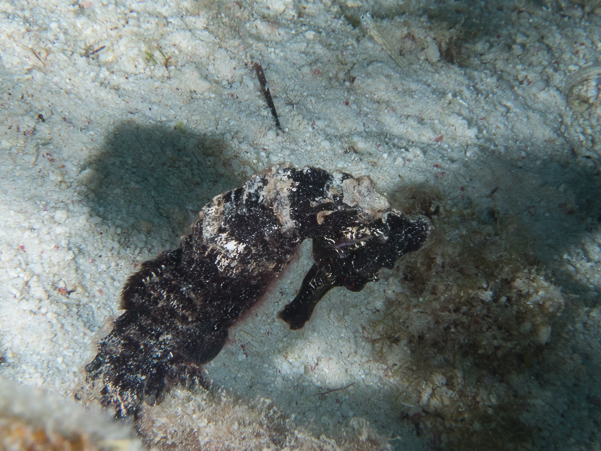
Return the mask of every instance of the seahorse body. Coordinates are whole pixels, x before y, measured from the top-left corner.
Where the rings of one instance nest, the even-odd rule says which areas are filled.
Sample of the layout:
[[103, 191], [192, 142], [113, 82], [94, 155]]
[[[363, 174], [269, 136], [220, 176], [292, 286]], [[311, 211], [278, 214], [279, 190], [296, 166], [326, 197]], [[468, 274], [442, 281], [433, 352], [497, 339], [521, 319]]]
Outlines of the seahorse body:
[[310, 317], [315, 305], [329, 289], [339, 285], [358, 292], [370, 281], [375, 280], [381, 267], [391, 267], [402, 254], [418, 249], [428, 236], [428, 224], [422, 220], [410, 221], [400, 213], [391, 209], [385, 197], [375, 192], [369, 178], [354, 178], [340, 171], [332, 174], [311, 166], [300, 170], [289, 166], [275, 166], [264, 173], [255, 175], [241, 187], [217, 196], [203, 208], [189, 235], [183, 238], [179, 248], [162, 253], [157, 259], [144, 263], [139, 271], [128, 279], [122, 292], [122, 307], [125, 311], [116, 321], [110, 334], [99, 342], [99, 351], [94, 360], [86, 366], [87, 381], [103, 405], [113, 408], [119, 417], [135, 414], [144, 400], [149, 402], [161, 396], [167, 386], [177, 383], [205, 383], [203, 365], [218, 355], [226, 341], [229, 328], [263, 296], [272, 281], [286, 266], [303, 240], [313, 239], [314, 265], [306, 276], [299, 294], [279, 315], [293, 329], [301, 328]]

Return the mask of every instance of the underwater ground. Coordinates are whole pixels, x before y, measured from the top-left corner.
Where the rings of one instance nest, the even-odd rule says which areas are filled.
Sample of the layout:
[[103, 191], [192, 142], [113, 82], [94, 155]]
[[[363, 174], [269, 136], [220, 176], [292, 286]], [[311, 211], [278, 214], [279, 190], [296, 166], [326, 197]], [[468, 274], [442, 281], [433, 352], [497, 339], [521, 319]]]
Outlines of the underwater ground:
[[[600, 66], [601, 4], [598, 0], [416, 1], [106, 1], [0, 1], [0, 368], [0, 428], [11, 441], [45, 430], [47, 442], [86, 437], [86, 446], [138, 449], [133, 429], [146, 446], [161, 449], [440, 449], [601, 450], [601, 287]], [[334, 288], [319, 304], [310, 322], [301, 331], [290, 331], [276, 315], [295, 295], [311, 262], [309, 241], [266, 299], [232, 330], [225, 349], [206, 367], [213, 381], [212, 390], [173, 388], [161, 402], [146, 407], [138, 422], [113, 425], [71, 403], [84, 385], [84, 367], [95, 356], [95, 345], [119, 315], [120, 288], [141, 263], [176, 245], [200, 210], [213, 196], [241, 185], [252, 175], [278, 162], [370, 176], [394, 206], [408, 215], [428, 217], [433, 229], [425, 248], [404, 258], [359, 293]], [[253, 67], [261, 63], [282, 128], [277, 129]], [[369, 11], [374, 24], [361, 21]]]

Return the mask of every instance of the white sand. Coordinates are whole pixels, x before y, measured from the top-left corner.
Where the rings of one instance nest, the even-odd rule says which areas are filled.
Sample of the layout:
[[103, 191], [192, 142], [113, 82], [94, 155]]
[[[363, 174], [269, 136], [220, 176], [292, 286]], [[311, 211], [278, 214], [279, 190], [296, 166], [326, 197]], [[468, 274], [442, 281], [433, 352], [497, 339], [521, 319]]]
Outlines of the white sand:
[[[518, 216], [537, 238], [539, 257], [568, 282], [575, 316], [593, 325], [578, 332], [592, 357], [600, 353], [598, 321], [590, 323], [601, 285], [598, 210], [594, 201], [582, 201], [597, 186], [599, 149], [585, 143], [601, 135], [595, 110], [571, 110], [563, 90], [567, 75], [595, 62], [600, 52], [601, 11], [567, 2], [495, 2], [489, 9], [470, 2], [410, 2], [396, 8], [392, 2], [307, 2], [287, 0], [195, 2], [191, 1], [0, 1], [0, 156], [0, 349], [6, 360], [3, 376], [69, 397], [82, 381], [82, 368], [93, 356], [95, 343], [108, 319], [119, 315], [119, 290], [138, 264], [175, 245], [198, 210], [214, 195], [240, 185], [249, 175], [280, 161], [372, 176], [380, 191], [399, 201], [408, 186], [437, 186], [449, 200], [468, 196], [476, 207], [492, 204], [489, 195], [496, 186], [495, 207], [504, 215]], [[251, 401], [257, 397], [271, 398], [280, 410], [325, 431], [354, 417], [365, 417], [384, 435], [402, 434], [406, 447], [430, 445], [414, 436], [412, 427], [400, 423], [398, 405], [392, 401], [383, 366], [371, 360], [371, 347], [361, 332], [399, 281], [389, 279], [391, 272], [359, 294], [335, 289], [318, 305], [313, 319], [301, 332], [291, 332], [274, 316], [294, 295], [310, 262], [306, 254], [258, 309], [232, 333], [230, 343], [207, 368], [216, 383]], [[559, 414], [543, 426], [551, 431], [578, 428], [572, 443], [559, 433], [558, 449], [594, 449], [601, 441], [595, 422], [567, 426]], [[363, 29], [352, 27], [342, 14], [357, 18], [370, 9], [383, 35], [404, 52], [405, 67], [401, 69]], [[285, 133], [277, 132], [252, 69], [253, 61], [262, 63]], [[463, 34], [452, 65], [431, 46], [444, 47], [459, 31]], [[588, 393], [576, 398], [598, 412]], [[567, 359], [581, 346], [566, 341]], [[596, 109], [600, 101], [593, 93], [586, 94]], [[592, 387], [601, 381], [588, 378], [580, 384]], [[317, 393], [349, 386], [322, 398]], [[592, 368], [599, 358], [587, 357]]]

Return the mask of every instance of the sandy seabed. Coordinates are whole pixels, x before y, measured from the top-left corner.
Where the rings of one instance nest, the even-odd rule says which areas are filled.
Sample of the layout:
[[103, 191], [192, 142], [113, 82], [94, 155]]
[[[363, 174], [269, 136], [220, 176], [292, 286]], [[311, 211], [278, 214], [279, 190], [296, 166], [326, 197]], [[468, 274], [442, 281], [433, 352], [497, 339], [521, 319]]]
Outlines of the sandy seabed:
[[[150, 408], [139, 428], [148, 446], [211, 449], [336, 449], [391, 447], [397, 449], [483, 449], [484, 442], [494, 449], [601, 449], [601, 311], [599, 304], [601, 245], [599, 69], [601, 6], [595, 1], [407, 1], [170, 1], [0, 1], [0, 335], [1, 377], [69, 399], [81, 386], [96, 343], [119, 312], [119, 292], [126, 278], [144, 261], [176, 245], [202, 206], [217, 194], [242, 184], [250, 175], [279, 162], [344, 171], [356, 176], [369, 175], [397, 209], [429, 217], [435, 230], [421, 257], [406, 259], [358, 294], [336, 288], [327, 295], [303, 331], [290, 331], [275, 315], [294, 296], [311, 261], [309, 244], [264, 302], [232, 332], [227, 347], [207, 367], [216, 388], [212, 395], [174, 390], [164, 402]], [[262, 64], [284, 130], [275, 127], [253, 70], [253, 62]], [[368, 11], [403, 65], [399, 66], [361, 25], [360, 16]], [[1, 401], [3, 416], [22, 398], [18, 389]]]

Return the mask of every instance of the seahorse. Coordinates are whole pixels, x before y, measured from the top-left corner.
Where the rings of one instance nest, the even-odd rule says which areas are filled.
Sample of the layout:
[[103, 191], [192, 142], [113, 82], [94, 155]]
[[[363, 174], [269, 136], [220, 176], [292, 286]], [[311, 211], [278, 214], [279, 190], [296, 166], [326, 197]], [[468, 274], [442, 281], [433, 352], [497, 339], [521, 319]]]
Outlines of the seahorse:
[[428, 236], [429, 226], [425, 219], [410, 220], [390, 207], [386, 198], [375, 191], [372, 181], [366, 177], [356, 178], [341, 172], [332, 173], [313, 167], [298, 169], [285, 165], [278, 165], [252, 177], [241, 187], [217, 196], [202, 209], [189, 234], [182, 239], [179, 248], [164, 252], [154, 260], [143, 263], [141, 269], [127, 280], [121, 295], [121, 306], [125, 311], [115, 322], [112, 331], [98, 343], [98, 354], [86, 367], [86, 379], [93, 394], [103, 405], [114, 410], [117, 417], [136, 415], [144, 402], [150, 403], [160, 398], [167, 388], [175, 384], [208, 384], [205, 371], [202, 366], [217, 356], [226, 342], [229, 328], [261, 299], [276, 276], [283, 271], [305, 239], [312, 239], [314, 264], [305, 277], [298, 296], [277, 315], [293, 329], [301, 329], [310, 318], [315, 305], [332, 287], [342, 286], [352, 291], [360, 291], [369, 281], [375, 281], [381, 267], [391, 268], [402, 255], [419, 249]]

